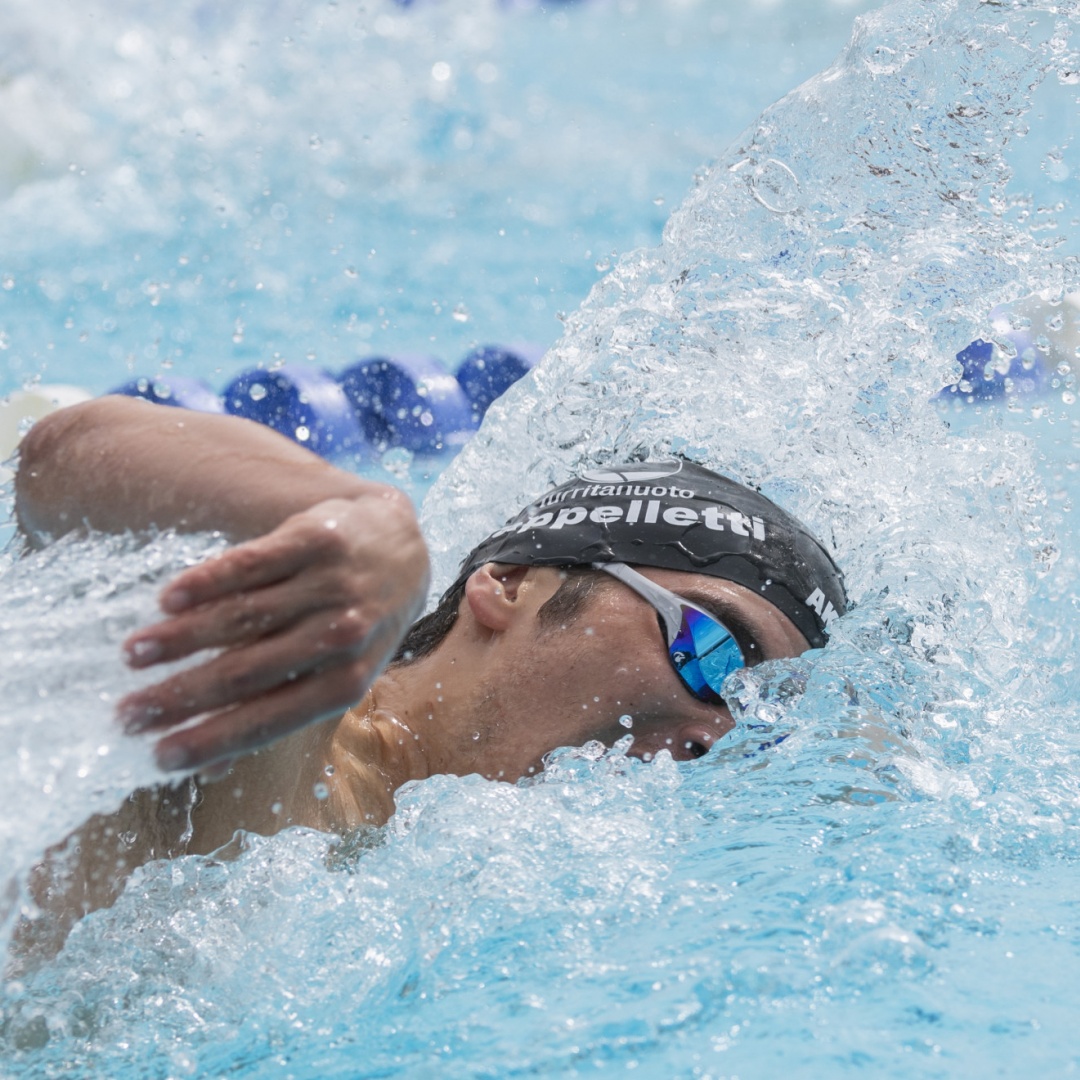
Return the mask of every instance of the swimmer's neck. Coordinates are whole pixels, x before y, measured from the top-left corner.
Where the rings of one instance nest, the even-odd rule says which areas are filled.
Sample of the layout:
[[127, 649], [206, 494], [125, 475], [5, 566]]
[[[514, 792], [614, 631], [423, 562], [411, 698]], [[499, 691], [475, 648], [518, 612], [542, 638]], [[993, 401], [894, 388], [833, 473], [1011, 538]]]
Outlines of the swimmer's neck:
[[421, 663], [391, 668], [379, 678], [363, 699], [339, 718], [311, 726], [237, 761], [224, 779], [200, 783], [200, 800], [193, 817], [194, 834], [189, 850], [194, 853], [209, 853], [229, 841], [237, 828], [267, 836], [294, 825], [341, 833], [366, 825], [383, 825], [394, 812], [394, 793], [407, 781], [424, 779], [438, 772], [453, 771], [452, 754], [446, 753], [448, 703], [438, 673], [441, 663]]
[[201, 784], [201, 800], [193, 816], [194, 832], [190, 852], [207, 853], [228, 842], [237, 828], [267, 836], [294, 825], [336, 832], [385, 823], [394, 813], [394, 793], [405, 783], [438, 774], [494, 773], [482, 760], [488, 740], [477, 735], [488, 729], [482, 661], [460, 645], [453, 630], [448, 640], [427, 657], [385, 670], [362, 700], [337, 719], [311, 726], [237, 762], [225, 779]]

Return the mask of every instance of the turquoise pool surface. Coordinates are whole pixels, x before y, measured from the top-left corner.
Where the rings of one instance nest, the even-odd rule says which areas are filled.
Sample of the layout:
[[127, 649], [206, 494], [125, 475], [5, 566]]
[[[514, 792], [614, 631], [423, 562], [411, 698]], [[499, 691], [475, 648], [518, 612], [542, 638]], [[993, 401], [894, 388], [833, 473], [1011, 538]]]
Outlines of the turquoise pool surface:
[[[542, 776], [514, 785], [443, 776], [404, 788], [386, 828], [342, 839], [302, 830], [238, 838], [230, 852], [143, 867], [113, 908], [84, 918], [57, 959], [2, 983], [0, 1076], [475, 1077], [636, 1075], [661, 1078], [1067, 1076], [1079, 1069], [1080, 827], [1077, 505], [1080, 419], [1075, 407], [1077, 196], [1080, 3], [899, 0], [895, 3], [585, 3], [533, 10], [478, 3], [222, 6], [113, 4], [107, 12], [6, 1], [0, 59], [0, 151], [0, 338], [6, 391], [38, 378], [103, 391], [133, 375], [194, 374], [219, 385], [243, 366], [300, 360], [335, 367], [367, 351], [428, 350], [451, 361], [477, 342], [527, 340], [551, 346], [543, 363], [492, 407], [481, 430], [453, 461], [391, 453], [369, 469], [400, 481], [420, 501], [440, 586], [476, 538], [571, 469], [640, 454], [684, 452], [758, 485], [833, 545], [855, 603], [824, 649], [731, 677], [738, 728], [702, 760], [641, 762], [597, 745], [557, 750]], [[152, 614], [160, 582], [216, 546], [211, 537], [71, 541], [3, 565], [1, 748], [12, 768], [0, 796], [3, 934], [10, 937], [28, 867], [83, 819], [157, 778], [147, 745], [117, 734], [112, 703], [139, 679], [120, 664], [118, 642]], [[990, 333], [994, 305], [1011, 303], [1049, 377], [1044, 392], [968, 407], [932, 403], [967, 342]]]

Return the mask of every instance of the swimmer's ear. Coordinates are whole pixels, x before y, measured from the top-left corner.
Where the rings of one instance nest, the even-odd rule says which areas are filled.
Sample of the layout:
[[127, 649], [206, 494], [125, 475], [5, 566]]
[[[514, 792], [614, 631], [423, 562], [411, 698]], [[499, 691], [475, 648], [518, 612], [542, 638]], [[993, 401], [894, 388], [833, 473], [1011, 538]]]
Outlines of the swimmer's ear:
[[518, 601], [522, 594], [522, 586], [532, 571], [531, 567], [488, 562], [475, 571], [467, 580], [465, 586], [465, 599], [476, 622], [488, 630], [503, 631], [509, 628], [522, 609]]

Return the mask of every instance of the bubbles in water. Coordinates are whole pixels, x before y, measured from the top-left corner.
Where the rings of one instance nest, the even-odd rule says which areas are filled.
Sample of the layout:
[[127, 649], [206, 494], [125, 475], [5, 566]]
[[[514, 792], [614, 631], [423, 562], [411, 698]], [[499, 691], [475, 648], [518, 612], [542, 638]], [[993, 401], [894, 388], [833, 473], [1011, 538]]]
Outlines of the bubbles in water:
[[257, 382], [251, 384], [248, 390], [248, 394], [251, 400], [255, 402], [259, 402], [265, 399], [268, 394], [268, 389], [264, 384]]
[[407, 483], [411, 477], [411, 468], [414, 458], [414, 454], [405, 447], [395, 447], [384, 452], [380, 459], [381, 466], [400, 483]]
[[749, 184], [754, 197], [767, 209], [774, 213], [785, 214], [796, 210], [800, 204], [800, 185], [797, 177], [790, 167], [778, 160], [770, 159], [759, 165], [754, 165], [749, 158], [740, 164], [749, 166]]
[[631, 716], [627, 714], [625, 714], [619, 717], [619, 722], [622, 727], [629, 729], [633, 727], [633, 720]]

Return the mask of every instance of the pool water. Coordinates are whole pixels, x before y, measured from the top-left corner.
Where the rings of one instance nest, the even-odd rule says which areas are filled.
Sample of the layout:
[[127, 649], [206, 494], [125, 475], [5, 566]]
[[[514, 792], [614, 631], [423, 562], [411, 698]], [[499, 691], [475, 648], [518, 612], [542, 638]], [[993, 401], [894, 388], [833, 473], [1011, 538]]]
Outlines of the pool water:
[[[756, 484], [819, 531], [839, 556], [855, 606], [823, 650], [732, 677], [739, 727], [701, 761], [642, 763], [596, 745], [558, 751], [542, 776], [515, 786], [446, 776], [408, 787], [386, 829], [344, 840], [302, 831], [237, 839], [231, 851], [144, 867], [113, 908], [84, 919], [56, 960], [4, 983], [3, 1070], [12, 1076], [476, 1076], [637, 1074], [654, 1077], [1067, 1075], [1077, 1069], [1078, 672], [1077, 417], [1068, 357], [1043, 394], [965, 408], [930, 404], [996, 305], [1038, 293], [1047, 334], [1077, 287], [1074, 136], [1080, 83], [1080, 4], [902, 0], [878, 10], [824, 4], [811, 26], [795, 4], [565, 5], [546, 13], [456, 4], [296, 10], [279, 3], [261, 20], [208, 5], [174, 8], [150, 29], [125, 7], [89, 28], [22, 8], [3, 62], [58, 89], [51, 102], [87, 163], [9, 167], [0, 304], [12, 382], [38, 374], [99, 390], [154, 362], [215, 379], [243, 364], [308, 350], [323, 364], [360, 350], [424, 346], [449, 357], [476, 341], [521, 336], [554, 344], [542, 365], [493, 406], [481, 430], [452, 463], [389, 462], [419, 497], [438, 468], [422, 512], [441, 585], [471, 542], [570, 469], [614, 458], [680, 450]], [[66, 543], [7, 567], [0, 630], [6, 669], [0, 738], [13, 768], [0, 811], [9, 932], [20, 883], [37, 852], [155, 775], [146, 746], [115, 734], [111, 704], [137, 680], [117, 662], [117, 641], [151, 614], [159, 582], [215, 545], [209, 537]], [[762, 107], [840, 50], [857, 12], [865, 12], [836, 62], [755, 118]], [[179, 75], [165, 91], [155, 73], [166, 53]], [[92, 93], [64, 93], [93, 70]]]
[[1, 393], [39, 375], [101, 392], [136, 375], [184, 372], [221, 385], [244, 365], [282, 360], [339, 367], [366, 351], [429, 351], [453, 363], [474, 343], [523, 340], [549, 346], [562, 332], [558, 316], [572, 310], [620, 252], [653, 243], [696, 170], [771, 101], [826, 63], [846, 38], [853, 13], [870, 6], [865, 0], [824, 3], [812, 14], [797, 4], [558, 4], [551, 12], [513, 13], [497, 2], [321, 4], [276, 3], [246, 9], [196, 0], [150, 6], [123, 1], [94, 16], [63, 0], [47, 6], [8, 0], [0, 56], [3, 152], [0, 164], [0, 314], [5, 363]]

